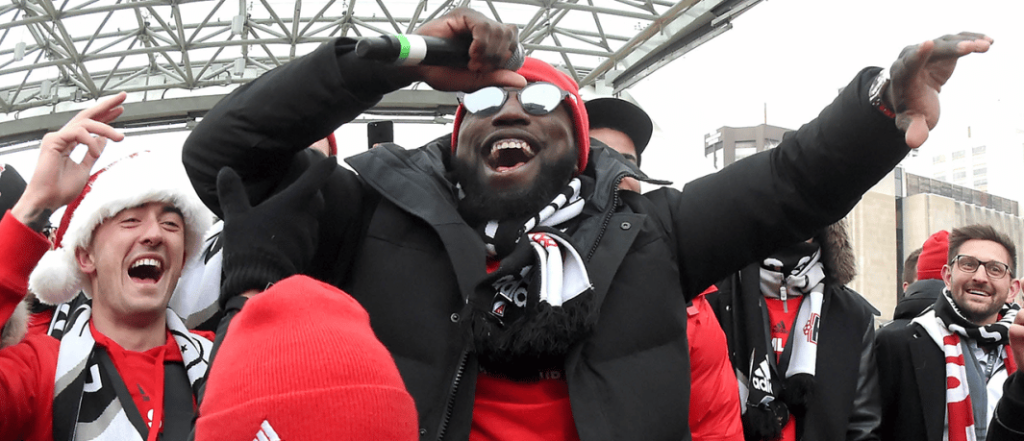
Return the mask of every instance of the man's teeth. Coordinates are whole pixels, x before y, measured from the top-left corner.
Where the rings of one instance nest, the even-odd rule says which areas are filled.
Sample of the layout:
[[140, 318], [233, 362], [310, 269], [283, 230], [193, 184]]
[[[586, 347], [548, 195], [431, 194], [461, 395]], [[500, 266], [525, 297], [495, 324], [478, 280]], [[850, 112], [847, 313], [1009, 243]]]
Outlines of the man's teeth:
[[988, 296], [990, 295], [986, 292], [977, 290], [969, 290], [969, 292], [976, 295], [984, 296]]
[[152, 266], [158, 269], [162, 268], [161, 262], [155, 259], [149, 258], [141, 259], [135, 262], [131, 266], [131, 268], [136, 268], [142, 266]]
[[515, 149], [522, 150], [526, 155], [530, 157], [534, 156], [534, 153], [531, 147], [527, 142], [520, 140], [501, 140], [496, 142], [492, 145], [491, 154], [493, 154], [500, 150], [509, 149]]

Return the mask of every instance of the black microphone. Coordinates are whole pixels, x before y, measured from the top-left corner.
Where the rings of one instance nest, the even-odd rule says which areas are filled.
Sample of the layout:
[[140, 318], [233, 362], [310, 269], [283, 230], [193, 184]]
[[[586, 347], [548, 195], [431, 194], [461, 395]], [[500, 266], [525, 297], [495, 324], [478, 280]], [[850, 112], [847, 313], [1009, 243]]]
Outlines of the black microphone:
[[[410, 35], [390, 35], [362, 38], [356, 43], [355, 52], [358, 57], [369, 60], [393, 63], [406, 66], [423, 65], [455, 67], [467, 67], [469, 60], [469, 48], [471, 40], [446, 39], [408, 34]], [[509, 70], [517, 70], [522, 67], [525, 58], [521, 44], [517, 44], [514, 54], [502, 67]]]

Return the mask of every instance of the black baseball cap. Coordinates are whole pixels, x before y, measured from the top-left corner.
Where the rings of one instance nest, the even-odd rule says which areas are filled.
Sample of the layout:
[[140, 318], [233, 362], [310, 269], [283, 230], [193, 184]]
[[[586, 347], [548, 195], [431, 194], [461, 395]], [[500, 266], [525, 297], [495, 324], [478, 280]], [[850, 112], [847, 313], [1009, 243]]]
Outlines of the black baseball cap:
[[589, 117], [589, 125], [591, 129], [602, 128], [608, 128], [620, 131], [627, 135], [633, 142], [638, 156], [642, 154], [649, 142], [653, 132], [653, 122], [646, 112], [637, 106], [627, 101], [617, 98], [598, 98], [586, 102], [585, 106]]

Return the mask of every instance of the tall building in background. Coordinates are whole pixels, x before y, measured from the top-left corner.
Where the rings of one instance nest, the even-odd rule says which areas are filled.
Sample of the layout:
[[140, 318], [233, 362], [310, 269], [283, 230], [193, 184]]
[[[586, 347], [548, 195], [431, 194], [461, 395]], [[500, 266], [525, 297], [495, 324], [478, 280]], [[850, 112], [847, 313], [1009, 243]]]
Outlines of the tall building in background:
[[943, 152], [932, 155], [932, 165], [931, 178], [980, 191], [989, 191], [989, 157], [987, 145], [981, 144], [962, 144], [950, 152]]
[[773, 148], [781, 142], [783, 134], [792, 130], [765, 124], [751, 127], [722, 127], [715, 132], [705, 136], [704, 142], [706, 159], [715, 170], [720, 170], [726, 166], [755, 153]]

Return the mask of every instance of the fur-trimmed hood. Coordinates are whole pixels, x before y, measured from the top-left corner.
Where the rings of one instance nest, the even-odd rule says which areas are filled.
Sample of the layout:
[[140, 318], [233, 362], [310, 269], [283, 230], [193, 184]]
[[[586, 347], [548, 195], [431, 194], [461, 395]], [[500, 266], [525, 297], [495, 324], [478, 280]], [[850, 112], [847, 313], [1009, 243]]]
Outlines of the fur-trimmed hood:
[[814, 235], [815, 242], [820, 244], [822, 252], [822, 262], [825, 269], [827, 281], [841, 285], [848, 285], [856, 275], [856, 262], [849, 234], [848, 222], [844, 218], [820, 231]]

